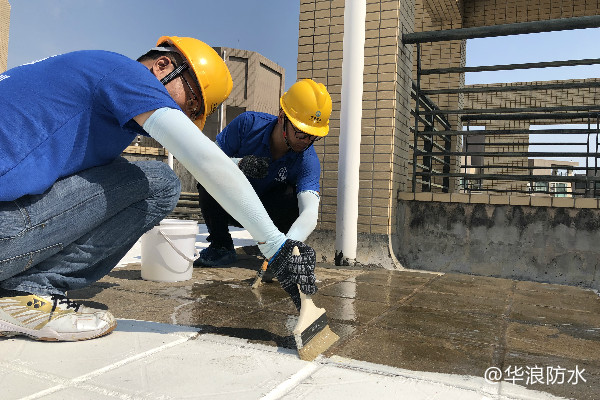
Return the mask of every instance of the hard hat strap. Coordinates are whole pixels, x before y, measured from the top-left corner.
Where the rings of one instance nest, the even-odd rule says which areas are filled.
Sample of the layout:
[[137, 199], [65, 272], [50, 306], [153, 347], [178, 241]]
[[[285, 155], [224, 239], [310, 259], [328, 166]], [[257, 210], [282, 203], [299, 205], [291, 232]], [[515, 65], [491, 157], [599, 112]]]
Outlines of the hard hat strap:
[[154, 47], [149, 50], [150, 51], [173, 52], [178, 52], [178, 50], [176, 47], [170, 46], [157, 46], [159, 47]]
[[282, 132], [284, 140], [288, 148], [288, 150], [292, 150], [292, 148], [289, 143], [286, 130], [287, 122], [287, 117], [285, 113], [284, 112], [283, 123]]
[[160, 82], [164, 85], [168, 84], [170, 82], [176, 78], [181, 74], [187, 69], [189, 68], [189, 66], [186, 61], [181, 64], [181, 65], [176, 68], [170, 73], [160, 80]]

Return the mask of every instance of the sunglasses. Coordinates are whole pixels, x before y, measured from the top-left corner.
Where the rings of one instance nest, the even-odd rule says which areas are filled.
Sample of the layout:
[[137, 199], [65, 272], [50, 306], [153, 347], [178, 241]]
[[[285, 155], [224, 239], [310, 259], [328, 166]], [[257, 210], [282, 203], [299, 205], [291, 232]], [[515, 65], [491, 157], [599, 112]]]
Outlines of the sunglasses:
[[188, 62], [184, 62], [179, 66], [177, 67], [170, 73], [161, 80], [161, 84], [165, 85], [177, 77], [181, 77], [189, 89], [191, 94], [192, 98], [186, 100], [186, 108], [190, 109], [191, 117], [189, 117], [193, 120], [198, 119], [204, 112], [204, 103], [202, 97], [202, 93], [200, 89], [200, 97], [196, 96], [195, 92], [190, 84], [183, 74], [189, 67]]
[[301, 140], [310, 139], [311, 142], [315, 142], [321, 140], [322, 138], [321, 136], [317, 136], [308, 134], [296, 128], [286, 116], [286, 121], [289, 121], [293, 131], [297, 139]]
[[186, 100], [186, 106], [191, 110], [192, 120], [196, 120], [203, 114], [204, 110], [204, 105], [203, 100], [197, 97], [192, 87], [182, 73], [180, 76], [187, 86], [193, 98]]

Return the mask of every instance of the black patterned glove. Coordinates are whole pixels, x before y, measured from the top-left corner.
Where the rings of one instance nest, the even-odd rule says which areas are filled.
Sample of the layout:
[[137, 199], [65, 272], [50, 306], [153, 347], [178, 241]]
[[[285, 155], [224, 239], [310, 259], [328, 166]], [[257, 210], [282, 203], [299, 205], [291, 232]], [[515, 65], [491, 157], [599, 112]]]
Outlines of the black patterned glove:
[[[301, 303], [298, 285], [303, 293], [311, 295], [317, 292], [314, 272], [316, 261], [315, 251], [310, 246], [298, 241], [288, 239], [280, 249], [278, 253], [270, 260], [269, 265], [282, 287], [291, 297], [297, 309], [300, 310]], [[294, 247], [298, 247], [300, 255], [295, 256], [292, 253]]]
[[266, 177], [268, 172], [270, 158], [266, 157], [259, 157], [252, 155], [248, 155], [241, 158], [238, 164], [239, 169], [248, 177], [252, 178], [256, 178], [260, 179]]

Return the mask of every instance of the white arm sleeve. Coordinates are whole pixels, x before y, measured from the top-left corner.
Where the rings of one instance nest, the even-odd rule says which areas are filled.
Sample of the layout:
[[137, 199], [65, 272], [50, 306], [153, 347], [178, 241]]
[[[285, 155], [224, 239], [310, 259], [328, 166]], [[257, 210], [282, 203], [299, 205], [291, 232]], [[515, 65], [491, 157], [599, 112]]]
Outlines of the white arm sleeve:
[[319, 194], [311, 190], [299, 192], [297, 195], [298, 200], [299, 216], [289, 229], [286, 236], [291, 239], [301, 241], [301, 242], [305, 241], [315, 228], [317, 224], [318, 216], [318, 209], [320, 198]]
[[201, 132], [198, 128], [184, 113], [179, 110], [168, 108], [162, 108], [155, 111], [146, 121], [143, 125], [143, 129], [153, 138], [166, 148], [194, 177], [221, 206], [246, 229], [259, 244], [260, 251], [268, 258], [274, 255], [286, 239], [285, 235], [278, 230], [269, 217], [256, 193], [244, 175], [227, 155], [213, 142]]

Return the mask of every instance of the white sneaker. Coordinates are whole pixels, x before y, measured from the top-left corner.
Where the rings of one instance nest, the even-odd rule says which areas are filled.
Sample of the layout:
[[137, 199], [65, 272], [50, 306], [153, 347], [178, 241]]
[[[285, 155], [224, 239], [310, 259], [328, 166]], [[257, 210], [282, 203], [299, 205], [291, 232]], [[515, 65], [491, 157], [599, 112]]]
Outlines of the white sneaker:
[[3, 291], [0, 295], [0, 336], [10, 336], [23, 335], [37, 340], [48, 341], [74, 341], [90, 339], [105, 335], [113, 331], [118, 324], [111, 313], [107, 311], [85, 307], [74, 302], [63, 296], [55, 295], [42, 296], [24, 292], [10, 291]]

